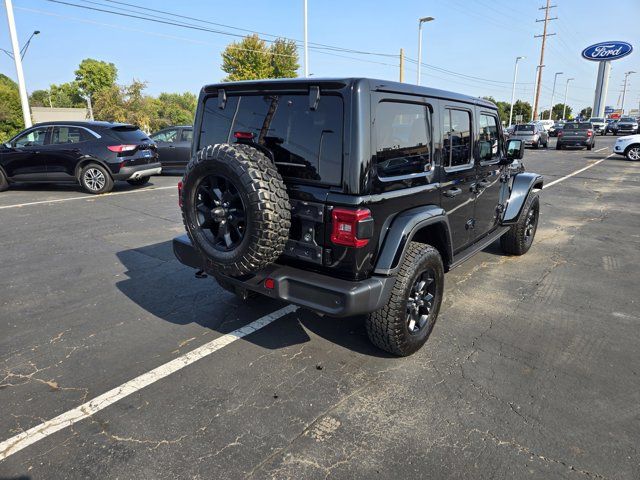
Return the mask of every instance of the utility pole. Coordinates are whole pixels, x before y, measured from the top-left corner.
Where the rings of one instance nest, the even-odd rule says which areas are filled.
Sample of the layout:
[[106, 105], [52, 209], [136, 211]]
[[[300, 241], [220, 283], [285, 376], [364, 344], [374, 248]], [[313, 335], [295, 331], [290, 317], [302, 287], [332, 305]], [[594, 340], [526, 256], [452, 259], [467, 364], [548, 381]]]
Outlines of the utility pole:
[[537, 117], [538, 108], [542, 78], [542, 69], [544, 66], [544, 57], [546, 38], [549, 36], [555, 35], [555, 33], [548, 33], [547, 30], [548, 22], [557, 19], [557, 17], [551, 18], [549, 16], [549, 10], [556, 7], [556, 5], [550, 5], [550, 0], [546, 0], [546, 6], [538, 9], [541, 10], [545, 10], [545, 19], [536, 19], [536, 22], [544, 22], [543, 31], [543, 35], [535, 35], [534, 38], [542, 38], [540, 57], [539, 66], [537, 74], [536, 87], [536, 91], [533, 108], [533, 118]]
[[18, 83], [25, 128], [28, 128], [32, 126], [28, 98], [22, 64], [22, 58], [19, 47], [13, 11], [12, 0], [5, 0], [6, 9], [13, 52], [14, 61], [17, 74]]
[[[532, 123], [535, 119], [534, 111], [533, 109], [533, 105], [536, 101], [536, 100], [538, 93], [538, 86], [537, 82], [534, 82], [534, 88], [532, 104], [531, 115], [531, 121]], [[538, 77], [538, 73], [541, 68], [545, 66], [546, 65], [538, 65], [536, 68], [536, 78]]]
[[399, 79], [400, 83], [404, 83], [404, 52], [403, 48], [400, 48], [400, 53], [399, 72]]
[[308, 13], [308, 9], [307, 0], [304, 0], [304, 74], [305, 78], [309, 77], [309, 73], [308, 46], [308, 29], [307, 25]]
[[622, 112], [624, 115], [624, 108], [625, 100], [627, 85], [628, 76], [637, 72], [633, 71], [627, 71], [629, 72], [625, 72], [624, 83], [622, 95], [622, 104], [621, 106]]

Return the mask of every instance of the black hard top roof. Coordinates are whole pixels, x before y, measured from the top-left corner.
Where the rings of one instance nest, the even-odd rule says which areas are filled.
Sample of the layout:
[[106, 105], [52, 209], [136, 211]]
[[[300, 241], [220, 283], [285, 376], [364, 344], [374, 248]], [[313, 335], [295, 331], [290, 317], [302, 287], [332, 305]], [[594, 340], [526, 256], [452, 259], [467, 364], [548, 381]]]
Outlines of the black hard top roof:
[[259, 91], [272, 89], [303, 88], [308, 85], [316, 85], [336, 89], [357, 85], [368, 84], [369, 89], [373, 91], [383, 91], [442, 98], [470, 103], [495, 109], [496, 107], [493, 103], [484, 99], [448, 91], [406, 83], [377, 79], [353, 77], [339, 78], [313, 78], [272, 79], [266, 80], [251, 80], [219, 83], [206, 85], [202, 90], [206, 93], [216, 93], [220, 88], [228, 91], [247, 90], [254, 90]]
[[42, 122], [33, 126], [53, 126], [60, 125], [79, 126], [89, 128], [105, 128], [124, 127], [128, 127], [137, 128], [136, 126], [131, 124], [123, 123], [100, 121], [50, 121], [46, 122]]

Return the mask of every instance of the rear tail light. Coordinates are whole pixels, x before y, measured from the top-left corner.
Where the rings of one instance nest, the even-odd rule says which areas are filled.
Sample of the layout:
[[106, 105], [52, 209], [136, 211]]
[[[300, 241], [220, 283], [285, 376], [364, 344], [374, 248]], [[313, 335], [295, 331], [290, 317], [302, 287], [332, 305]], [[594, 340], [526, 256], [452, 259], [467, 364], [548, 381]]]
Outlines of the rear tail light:
[[559, 137], [563, 136], [563, 132], [564, 131], [560, 130], [559, 129], [558, 134], [557, 136]]
[[234, 136], [236, 139], [245, 140], [251, 140], [254, 138], [254, 134], [251, 132], [240, 131], [236, 131], [235, 133], [234, 131]]
[[371, 212], [367, 209], [360, 209], [354, 210], [339, 208], [332, 209], [332, 225], [331, 240], [333, 244], [360, 248], [366, 246], [373, 235], [373, 220], [371, 216]]
[[593, 135], [593, 131], [591, 130], [587, 130], [587, 137], [591, 137]]
[[266, 278], [264, 281], [264, 285], [265, 289], [273, 290], [275, 287], [275, 280], [272, 278]]
[[178, 188], [178, 203], [180, 208], [182, 208], [182, 196], [183, 182], [181, 181], [179, 181], [177, 186]]
[[135, 150], [138, 146], [136, 145], [112, 145], [107, 147], [110, 151], [118, 153], [127, 152]]

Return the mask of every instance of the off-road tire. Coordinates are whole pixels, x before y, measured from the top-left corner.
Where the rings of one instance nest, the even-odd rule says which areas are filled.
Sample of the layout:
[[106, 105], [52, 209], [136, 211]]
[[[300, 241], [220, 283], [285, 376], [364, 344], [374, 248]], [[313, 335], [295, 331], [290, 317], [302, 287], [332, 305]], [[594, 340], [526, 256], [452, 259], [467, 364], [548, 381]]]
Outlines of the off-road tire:
[[9, 184], [2, 170], [0, 170], [0, 192], [7, 190], [9, 188]]
[[[408, 356], [415, 352], [424, 345], [431, 333], [437, 319], [443, 296], [444, 284], [444, 270], [442, 260], [438, 250], [429, 245], [412, 241], [408, 247], [404, 260], [399, 269], [394, 286], [387, 304], [381, 309], [368, 315], [366, 325], [368, 336], [372, 343], [381, 349], [398, 356]], [[429, 269], [434, 272], [435, 292], [427, 323], [416, 333], [410, 333], [407, 321], [407, 303], [415, 283], [421, 274]]]
[[[79, 182], [85, 191], [92, 194], [102, 194], [110, 192], [113, 189], [114, 183], [110, 173], [102, 165], [95, 163], [90, 163], [82, 168], [79, 178]], [[104, 178], [104, 185], [100, 188], [92, 188], [86, 177], [88, 171], [96, 171], [101, 172]]]
[[[183, 186], [181, 199], [183, 223], [194, 247], [221, 273], [231, 276], [239, 276], [257, 271], [274, 262], [282, 253], [289, 235], [291, 213], [289, 200], [283, 180], [272, 161], [262, 152], [248, 145], [236, 144], [217, 144], [208, 146], [199, 151], [187, 166], [182, 181]], [[231, 251], [223, 252], [215, 248], [207, 239], [197, 220], [196, 207], [196, 196], [198, 186], [203, 179], [212, 174], [221, 174], [231, 181], [239, 193], [245, 208], [246, 227], [241, 243]]]
[[593, 145], [587, 145], [586, 149], [588, 150], [586, 151], [591, 151], [593, 147]]
[[[504, 252], [513, 255], [523, 255], [529, 250], [533, 242], [537, 229], [539, 218], [539, 197], [536, 193], [531, 192], [528, 197], [523, 207], [517, 222], [511, 226], [508, 232], [503, 235], [500, 239], [501, 246]], [[529, 212], [534, 209], [535, 223], [530, 237], [526, 235], [528, 227]]]
[[556, 146], [556, 150], [562, 150], [562, 145], [559, 143], [557, 143]]
[[145, 177], [140, 177], [136, 179], [130, 179], [126, 182], [133, 186], [140, 186], [144, 185], [148, 183], [150, 179], [150, 176], [143, 176]]

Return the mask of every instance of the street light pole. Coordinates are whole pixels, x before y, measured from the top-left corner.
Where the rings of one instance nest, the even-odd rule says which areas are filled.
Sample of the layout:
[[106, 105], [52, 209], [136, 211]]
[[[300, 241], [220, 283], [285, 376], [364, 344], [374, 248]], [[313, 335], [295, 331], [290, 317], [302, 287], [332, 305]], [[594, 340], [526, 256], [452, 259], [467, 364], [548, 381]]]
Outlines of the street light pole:
[[417, 85], [420, 85], [421, 77], [421, 73], [422, 51], [422, 24], [428, 22], [433, 21], [435, 17], [424, 17], [419, 19], [419, 26], [418, 33], [419, 39], [418, 44], [417, 79]]
[[23, 59], [26, 54], [28, 48], [33, 37], [40, 34], [40, 31], [37, 30], [33, 32], [24, 45], [21, 50], [21, 59]]
[[563, 121], [566, 117], [565, 118], [566, 112], [566, 106], [568, 90], [569, 82], [575, 79], [573, 78], [569, 78], [566, 80], [565, 93], [564, 92], [563, 111], [562, 117]]
[[308, 13], [308, 9], [307, 0], [304, 0], [304, 76], [307, 77], [309, 76], [308, 57], [308, 29], [307, 25]]
[[12, 0], [5, 0], [5, 4], [6, 8], [13, 53], [17, 76], [25, 128], [28, 128], [32, 126], [27, 93], [22, 64], [22, 60], [19, 47], [13, 11]]
[[553, 101], [555, 93], [556, 82], [559, 75], [563, 74], [563, 72], [556, 72], [554, 76], [554, 80], [553, 85], [551, 99], [551, 105], [549, 111], [549, 115], [548, 119], [551, 119], [552, 115], [553, 105]]
[[637, 73], [634, 71], [627, 71], [629, 72], [625, 72], [624, 83], [623, 91], [622, 96], [622, 104], [621, 106], [622, 112], [624, 115], [624, 108], [625, 100], [627, 85], [628, 76], [634, 73]]
[[508, 125], [509, 127], [512, 123], [513, 107], [514, 102], [515, 90], [517, 77], [518, 65], [519, 60], [526, 58], [523, 56], [517, 56], [515, 62], [514, 73], [512, 89], [511, 102], [510, 112]]
[[538, 94], [537, 90], [538, 82], [537, 83], [538, 75], [538, 71], [542, 68], [546, 66], [544, 65], [539, 65], [537, 66], [536, 67], [536, 81], [534, 84], [534, 88], [532, 105], [531, 114], [531, 121], [532, 123], [535, 119], [535, 114], [533, 105], [537, 102], [536, 101]]

